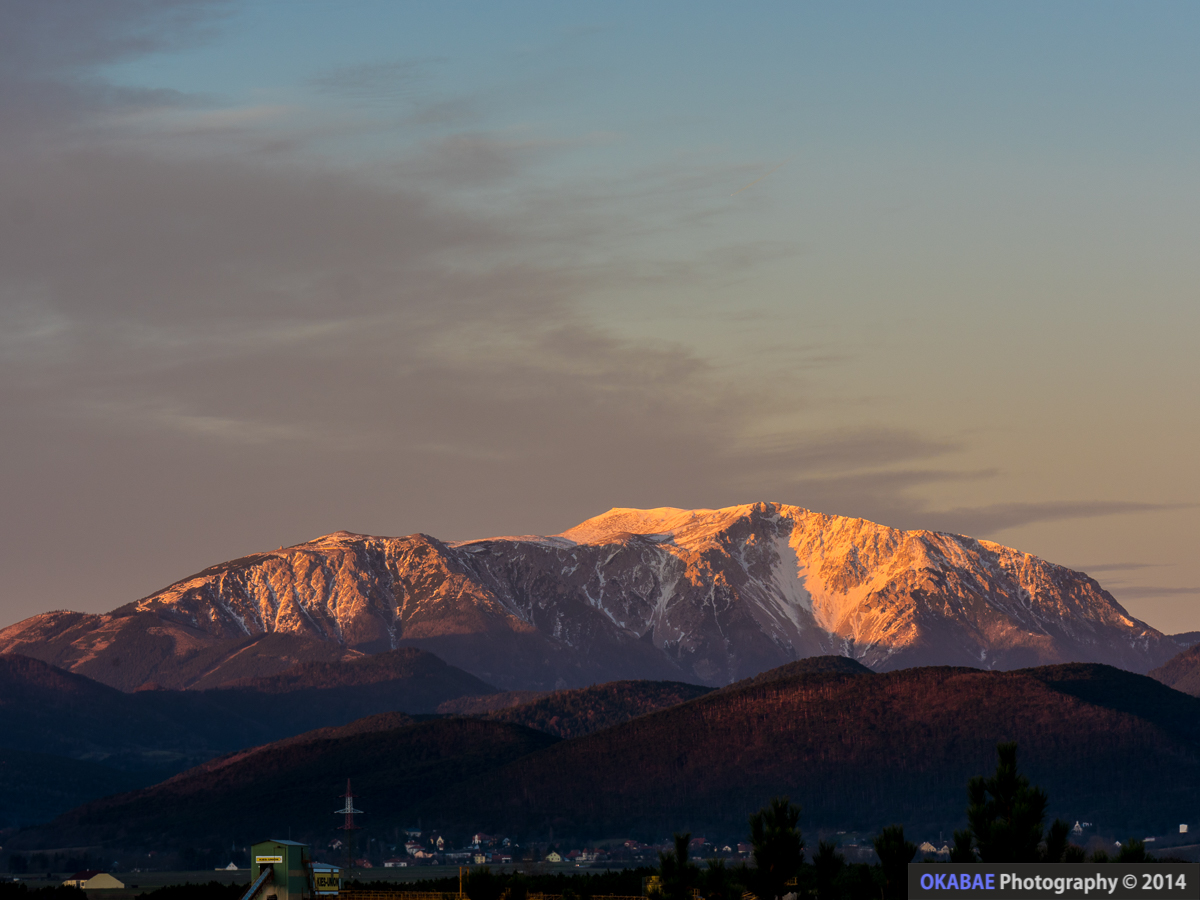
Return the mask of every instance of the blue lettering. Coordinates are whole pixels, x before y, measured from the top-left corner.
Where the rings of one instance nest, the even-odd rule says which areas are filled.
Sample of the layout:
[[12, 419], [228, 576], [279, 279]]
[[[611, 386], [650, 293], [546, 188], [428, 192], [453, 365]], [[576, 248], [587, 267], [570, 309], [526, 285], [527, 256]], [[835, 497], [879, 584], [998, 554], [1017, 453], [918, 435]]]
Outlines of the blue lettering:
[[976, 889], [984, 889], [983, 880], [981, 874], [976, 874], [974, 877], [972, 887]]
[[986, 889], [991, 890], [995, 889], [994, 882], [995, 875], [990, 873], [986, 875]]
[[932, 888], [934, 880], [932, 874], [926, 873], [921, 875], [920, 880], [921, 889], [928, 890]]
[[943, 874], [937, 874], [935, 880], [935, 885], [936, 889], [946, 889], [947, 885]]

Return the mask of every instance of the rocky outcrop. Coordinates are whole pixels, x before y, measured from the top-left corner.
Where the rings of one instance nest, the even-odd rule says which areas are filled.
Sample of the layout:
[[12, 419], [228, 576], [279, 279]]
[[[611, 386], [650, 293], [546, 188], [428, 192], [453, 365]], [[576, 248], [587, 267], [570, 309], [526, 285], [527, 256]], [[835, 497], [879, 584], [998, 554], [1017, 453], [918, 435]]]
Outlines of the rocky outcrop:
[[153, 652], [185, 657], [266, 634], [290, 634], [359, 654], [406, 646], [419, 646], [503, 689], [546, 690], [620, 679], [674, 679], [720, 686], [799, 658], [829, 654], [849, 656], [878, 671], [938, 663], [1001, 670], [1068, 661], [1100, 662], [1143, 673], [1179, 653], [1175, 641], [1130, 616], [1093, 578], [1001, 545], [956, 535], [893, 528], [772, 502], [715, 510], [615, 509], [556, 536], [503, 537], [448, 544], [425, 535], [385, 538], [339, 532], [307, 543], [215, 566], [104, 617], [52, 612], [0, 631], [0, 652], [22, 652], [114, 683], [103, 673], [123, 633], [134, 630]]

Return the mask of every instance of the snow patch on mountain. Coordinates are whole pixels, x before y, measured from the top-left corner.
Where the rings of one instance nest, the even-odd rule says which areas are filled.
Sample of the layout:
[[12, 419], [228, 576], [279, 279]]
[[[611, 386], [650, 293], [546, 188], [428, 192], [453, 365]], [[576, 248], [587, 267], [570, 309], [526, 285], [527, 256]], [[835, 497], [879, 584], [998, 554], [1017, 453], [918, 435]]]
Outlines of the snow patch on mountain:
[[[1178, 653], [1177, 644], [1131, 616], [1093, 579], [1011, 548], [958, 535], [904, 530], [777, 503], [757, 503], [721, 509], [612, 509], [556, 536], [525, 535], [445, 543], [424, 534], [386, 538], [343, 531], [206, 569], [120, 611], [170, 623], [161, 640], [181, 642], [185, 630], [215, 642], [271, 632], [300, 635], [366, 654], [405, 645], [420, 646], [507, 689], [543, 689], [564, 681], [573, 687], [618, 678], [655, 677], [723, 684], [801, 657], [841, 652], [879, 670], [928, 663], [1010, 668], [1064, 661], [1103, 662], [1143, 672]], [[50, 615], [5, 629], [0, 652], [58, 641], [90, 665], [116, 651], [111, 635], [130, 622], [113, 616]]]

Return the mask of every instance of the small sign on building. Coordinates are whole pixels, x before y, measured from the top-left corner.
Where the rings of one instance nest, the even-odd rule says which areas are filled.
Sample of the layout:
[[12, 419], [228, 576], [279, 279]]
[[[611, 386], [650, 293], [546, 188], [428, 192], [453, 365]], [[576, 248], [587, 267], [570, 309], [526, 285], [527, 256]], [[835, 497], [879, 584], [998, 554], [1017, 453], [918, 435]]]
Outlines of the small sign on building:
[[335, 895], [339, 893], [341, 873], [339, 867], [319, 864], [313, 864], [314, 893], [318, 895]]

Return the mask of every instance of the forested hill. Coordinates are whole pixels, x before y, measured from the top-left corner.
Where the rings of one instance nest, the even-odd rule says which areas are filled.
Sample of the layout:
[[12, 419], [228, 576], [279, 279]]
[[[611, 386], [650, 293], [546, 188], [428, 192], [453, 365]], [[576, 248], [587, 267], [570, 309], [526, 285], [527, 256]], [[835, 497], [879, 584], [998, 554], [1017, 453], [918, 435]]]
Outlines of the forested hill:
[[1015, 740], [1020, 744], [1022, 769], [1050, 793], [1050, 814], [1152, 833], [1186, 820], [1200, 800], [1200, 702], [1147, 678], [1096, 664], [1003, 672], [925, 667], [882, 674], [799, 674], [737, 686], [554, 747], [511, 764], [488, 778], [488, 791], [473, 781], [455, 788], [424, 813], [451, 823], [467, 816], [489, 831], [526, 833], [570, 829], [584, 836], [629, 832], [662, 835], [678, 829], [707, 834], [738, 834], [750, 813], [772, 796], [786, 794], [802, 805], [809, 826], [871, 830], [896, 821], [937, 832], [963, 823], [968, 778], [992, 770], [997, 741]]
[[1149, 673], [1151, 677], [1177, 690], [1196, 696], [1200, 696], [1200, 644], [1196, 644], [1176, 656], [1164, 664]]
[[487, 713], [487, 718], [524, 725], [564, 738], [578, 737], [628, 721], [634, 718], [704, 696], [714, 690], [709, 687], [677, 682], [633, 681], [618, 681], [582, 689], [555, 692], [530, 703]]
[[405, 827], [417, 806], [440, 795], [447, 787], [474, 777], [484, 777], [506, 763], [556, 743], [555, 737], [517, 725], [453, 717], [416, 724], [398, 714], [383, 714], [362, 723], [314, 732], [212, 761], [153, 787], [93, 802], [65, 814], [52, 823], [24, 830], [5, 843], [17, 848], [94, 845], [148, 847], [227, 846], [232, 839], [246, 843], [270, 834], [290, 833], [297, 839], [324, 847], [337, 822], [332, 814], [350, 776], [366, 815], [361, 821], [375, 833], [393, 836], [394, 829]]
[[[1005, 672], [939, 667], [881, 673], [795, 672], [753, 679], [568, 741], [495, 719], [451, 718], [413, 724], [405, 717], [383, 716], [303, 736], [207, 764], [154, 788], [84, 806], [48, 826], [12, 837], [13, 846], [61, 846], [111, 842], [169, 844], [217, 838], [235, 823], [258, 834], [289, 827], [300, 840], [328, 833], [330, 809], [346, 777], [353, 777], [371, 828], [391, 832], [417, 821], [450, 834], [479, 830], [527, 839], [629, 837], [658, 840], [676, 830], [730, 839], [744, 835], [747, 817], [774, 796], [787, 795], [802, 806], [804, 829], [876, 831], [886, 824], [903, 823], [914, 834], [948, 832], [963, 825], [968, 779], [994, 770], [997, 742], [1017, 741], [1021, 770], [1050, 794], [1049, 814], [1126, 834], [1162, 832], [1190, 819], [1200, 802], [1200, 701], [1145, 677], [1099, 665], [1066, 665]], [[552, 710], [535, 703], [523, 713], [532, 721]], [[592, 691], [591, 700], [622, 691], [620, 685]], [[588, 692], [568, 692], [586, 713]]]

